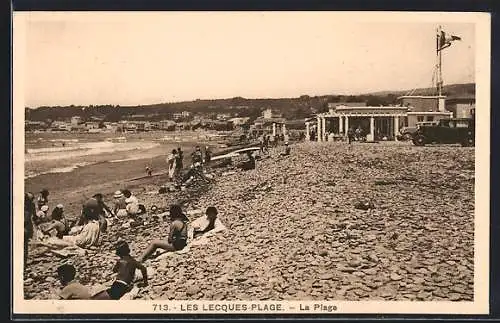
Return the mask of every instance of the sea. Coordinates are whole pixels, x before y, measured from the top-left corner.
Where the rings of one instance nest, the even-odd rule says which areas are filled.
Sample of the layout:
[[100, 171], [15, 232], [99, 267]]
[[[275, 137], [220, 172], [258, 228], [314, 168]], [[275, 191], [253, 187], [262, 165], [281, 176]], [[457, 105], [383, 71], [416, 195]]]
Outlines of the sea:
[[88, 134], [84, 133], [27, 133], [25, 137], [24, 165], [25, 170], [24, 179], [32, 178], [46, 174], [72, 172], [77, 169], [100, 163], [120, 163], [135, 160], [146, 160], [161, 156], [166, 156], [170, 151], [178, 146], [192, 146], [193, 144], [209, 142], [213, 145], [215, 136], [209, 133], [174, 133], [157, 132], [153, 133], [129, 133], [125, 134], [117, 133]]

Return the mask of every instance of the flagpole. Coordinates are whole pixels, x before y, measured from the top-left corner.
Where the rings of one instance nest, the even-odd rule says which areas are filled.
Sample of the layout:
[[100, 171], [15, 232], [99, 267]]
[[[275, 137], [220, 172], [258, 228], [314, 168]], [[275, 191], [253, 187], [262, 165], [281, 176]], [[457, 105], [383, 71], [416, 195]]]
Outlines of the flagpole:
[[438, 71], [438, 76], [437, 85], [438, 95], [441, 96], [442, 94], [442, 83], [443, 85], [442, 76], [442, 51], [440, 47], [442, 34], [441, 31], [441, 27], [440, 25], [438, 29], [437, 40], [437, 53], [438, 67], [437, 65]]

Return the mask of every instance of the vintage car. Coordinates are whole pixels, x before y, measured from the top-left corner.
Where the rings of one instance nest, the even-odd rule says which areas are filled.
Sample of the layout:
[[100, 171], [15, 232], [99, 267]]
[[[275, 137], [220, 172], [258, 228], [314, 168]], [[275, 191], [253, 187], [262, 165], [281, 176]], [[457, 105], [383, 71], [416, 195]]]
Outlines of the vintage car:
[[399, 134], [396, 136], [397, 140], [403, 141], [412, 139], [414, 134], [417, 130], [417, 127], [404, 127], [399, 130]]
[[441, 119], [436, 125], [423, 125], [419, 126], [417, 131], [414, 133], [412, 141], [416, 146], [423, 146], [427, 144], [437, 143], [448, 144], [453, 144], [458, 143], [464, 146], [475, 146], [475, 120], [466, 118], [454, 118], [452, 119]]

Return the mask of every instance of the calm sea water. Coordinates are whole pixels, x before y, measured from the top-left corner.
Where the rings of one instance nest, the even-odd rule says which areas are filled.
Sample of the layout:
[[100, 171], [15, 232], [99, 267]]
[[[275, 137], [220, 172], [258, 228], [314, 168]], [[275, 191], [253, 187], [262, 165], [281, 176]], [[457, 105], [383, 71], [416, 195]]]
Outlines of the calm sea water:
[[88, 134], [66, 133], [32, 133], [26, 134], [25, 141], [24, 163], [25, 169], [25, 179], [31, 178], [50, 173], [68, 173], [80, 168], [100, 163], [117, 163], [143, 159], [145, 160], [168, 154], [174, 148], [180, 145], [186, 145], [190, 146], [198, 142], [203, 142], [211, 138], [205, 134], [193, 133], [161, 133], [127, 134]]

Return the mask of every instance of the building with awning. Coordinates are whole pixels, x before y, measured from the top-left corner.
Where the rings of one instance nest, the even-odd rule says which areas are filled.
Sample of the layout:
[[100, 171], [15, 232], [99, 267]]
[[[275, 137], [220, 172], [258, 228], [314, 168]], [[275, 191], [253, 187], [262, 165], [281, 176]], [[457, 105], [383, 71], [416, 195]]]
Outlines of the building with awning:
[[330, 134], [334, 136], [345, 136], [350, 127], [354, 130], [359, 128], [366, 136], [368, 141], [372, 141], [379, 137], [387, 137], [389, 140], [395, 138], [400, 128], [404, 123], [404, 119], [408, 109], [405, 107], [391, 106], [383, 107], [357, 106], [347, 106], [339, 105], [334, 108], [330, 108], [328, 112], [317, 114], [315, 122], [309, 119], [306, 123], [306, 139], [311, 137], [311, 128], [315, 129], [315, 139], [318, 141], [328, 141]]
[[320, 141], [327, 141], [339, 136], [346, 136], [349, 129], [354, 131], [358, 130], [368, 141], [381, 140], [397, 140], [397, 136], [401, 127], [413, 127], [417, 122], [426, 121], [436, 121], [445, 118], [451, 118], [453, 113], [445, 110], [444, 96], [404, 96], [399, 98], [400, 104], [392, 106], [373, 106], [345, 104], [341, 103], [335, 104], [329, 104], [329, 111], [317, 114], [314, 119], [308, 119], [305, 121], [306, 125], [306, 139], [311, 140], [311, 132], [315, 140]]
[[256, 135], [268, 134], [272, 134], [272, 136], [277, 136], [275, 135], [280, 134], [286, 135], [286, 124], [287, 120], [280, 115], [273, 112], [272, 109], [267, 109], [262, 112], [262, 116], [258, 117], [250, 127], [250, 132]]

